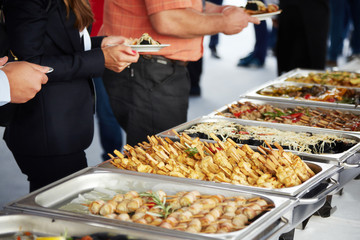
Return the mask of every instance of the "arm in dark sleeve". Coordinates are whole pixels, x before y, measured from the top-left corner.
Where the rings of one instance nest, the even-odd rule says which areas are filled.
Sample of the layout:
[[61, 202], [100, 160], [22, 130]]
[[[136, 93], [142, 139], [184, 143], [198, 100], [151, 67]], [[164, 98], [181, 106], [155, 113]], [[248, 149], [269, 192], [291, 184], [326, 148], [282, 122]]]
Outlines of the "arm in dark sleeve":
[[[105, 61], [101, 48], [96, 48], [100, 39], [92, 40], [95, 48], [86, 52], [81, 50], [75, 51], [71, 44], [68, 34], [72, 31], [80, 32], [76, 29], [72, 29], [73, 23], [63, 25], [57, 8], [60, 3], [56, 1], [52, 0], [53, 4], [48, 13], [46, 9], [49, 0], [12, 0], [7, 2], [5, 7], [6, 24], [10, 40], [10, 47], [13, 52], [19, 59], [54, 68], [54, 72], [49, 75], [49, 81], [71, 81], [79, 78], [100, 76], [105, 68]], [[54, 36], [46, 31], [50, 28], [55, 29], [58, 33], [57, 37], [62, 39], [55, 42]], [[64, 50], [61, 45], [61, 41], [64, 41], [64, 46], [70, 46]], [[58, 14], [51, 17], [52, 21], [50, 21], [50, 14]], [[66, 15], [66, 11], [64, 11], [63, 15]], [[60, 45], [55, 43], [60, 41]], [[58, 18], [53, 19], [58, 15]]]

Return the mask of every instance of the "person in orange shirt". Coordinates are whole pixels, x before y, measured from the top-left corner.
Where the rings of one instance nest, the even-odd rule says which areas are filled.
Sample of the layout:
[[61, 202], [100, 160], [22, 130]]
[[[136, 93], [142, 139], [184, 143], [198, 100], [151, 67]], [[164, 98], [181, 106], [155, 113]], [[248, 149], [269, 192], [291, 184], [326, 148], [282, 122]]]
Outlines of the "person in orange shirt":
[[155, 40], [163, 44], [172, 45], [157, 52], [146, 52], [141, 55], [138, 62], [132, 64], [121, 73], [105, 70], [103, 77], [104, 84], [108, 93], [115, 116], [127, 134], [127, 144], [134, 145], [147, 139], [147, 135], [153, 135], [187, 121], [187, 115], [190, 85], [190, 80], [186, 67], [187, 61], [197, 61], [203, 55], [203, 36], [219, 33], [229, 34], [236, 34], [243, 30], [250, 23], [259, 24], [259, 20], [245, 13], [243, 9], [235, 6], [221, 6], [199, 0], [105, 0], [103, 25], [100, 31], [100, 35], [120, 35], [130, 38], [140, 38], [143, 33], [147, 33]]

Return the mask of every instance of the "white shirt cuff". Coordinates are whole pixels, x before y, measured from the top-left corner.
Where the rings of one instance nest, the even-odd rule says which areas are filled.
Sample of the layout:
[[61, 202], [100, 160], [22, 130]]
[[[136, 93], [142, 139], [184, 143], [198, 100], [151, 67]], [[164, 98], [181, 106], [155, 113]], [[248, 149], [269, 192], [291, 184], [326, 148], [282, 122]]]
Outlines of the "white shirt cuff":
[[9, 102], [11, 101], [10, 91], [10, 87], [8, 79], [5, 73], [1, 70], [0, 71], [0, 106], [4, 105]]

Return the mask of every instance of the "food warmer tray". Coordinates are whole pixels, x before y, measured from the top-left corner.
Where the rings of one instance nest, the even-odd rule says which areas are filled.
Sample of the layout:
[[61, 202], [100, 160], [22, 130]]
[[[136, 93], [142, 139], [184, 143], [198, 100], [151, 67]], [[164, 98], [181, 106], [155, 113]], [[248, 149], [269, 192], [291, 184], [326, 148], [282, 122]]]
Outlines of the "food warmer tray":
[[[4, 208], [5, 212], [13, 214], [17, 213], [26, 214], [32, 214], [45, 217], [57, 217], [88, 222], [105, 225], [109, 227], [124, 228], [134, 231], [145, 232], [149, 237], [153, 235], [158, 236], [158, 238], [175, 239], [269, 239], [275, 239], [283, 232], [291, 227], [291, 222], [284, 218], [285, 215], [292, 217], [292, 210], [297, 204], [297, 200], [278, 196], [274, 196], [242, 190], [235, 191], [228, 188], [222, 188], [221, 185], [212, 185], [200, 182], [192, 182], [177, 178], [168, 178], [154, 177], [154, 175], [145, 175], [127, 171], [114, 171], [96, 168], [87, 168], [80, 171], [31, 193], [24, 197], [8, 204]], [[270, 211], [266, 212], [245, 228], [241, 230], [224, 234], [196, 234], [167, 229], [159, 227], [141, 224], [110, 219], [98, 216], [62, 210], [58, 209], [77, 197], [79, 194], [91, 191], [96, 188], [105, 188], [124, 191], [134, 190], [138, 192], [152, 190], [163, 190], [169, 194], [173, 194], [179, 191], [186, 191], [197, 190], [202, 194], [221, 194], [225, 196], [232, 196], [241, 195], [247, 198], [261, 197], [274, 206]]]
[[229, 183], [221, 182], [206, 181], [202, 180], [169, 176], [150, 173], [145, 173], [127, 170], [123, 170], [116, 167], [109, 162], [111, 161], [107, 161], [102, 163], [97, 166], [99, 168], [108, 169], [112, 169], [117, 171], [121, 173], [130, 173], [135, 174], [141, 176], [147, 176], [151, 178], [162, 179], [165, 181], [170, 181], [175, 178], [179, 181], [184, 181], [191, 184], [204, 184], [212, 186], [212, 187], [243, 191], [244, 190], [248, 191], [274, 195], [277, 196], [282, 196], [295, 197], [300, 198], [314, 188], [321, 182], [326, 181], [337, 175], [343, 168], [342, 166], [336, 166], [332, 164], [317, 162], [313, 162], [305, 161], [308, 165], [316, 174], [312, 177], [298, 186], [290, 187], [286, 188], [274, 189], [252, 186], [241, 185]]
[[[273, 82], [292, 82], [290, 81], [286, 81], [288, 78], [293, 77], [305, 77], [309, 75], [309, 73], [324, 73], [327, 71], [321, 70], [317, 70], [307, 69], [297, 68], [283, 74], [277, 78], [272, 81]], [[333, 72], [333, 71], [352, 72], [356, 72], [354, 71], [350, 71], [338, 69], [335, 69], [331, 71]], [[334, 87], [334, 85], [324, 84], [310, 84], [313, 85], [321, 85], [325, 86]], [[339, 87], [352, 88], [360, 90], [360, 88], [347, 86], [337, 86]]]
[[[12, 214], [6, 214], [0, 215], [0, 239], [17, 239], [14, 234], [18, 234], [28, 232], [35, 234], [39, 237], [42, 236], [63, 236], [66, 232], [67, 236], [80, 237], [92, 234], [98, 234], [105, 233], [118, 238], [119, 239], [161, 239], [163, 235], [154, 233], [150, 234], [144, 230], [145, 231], [140, 231], [122, 226], [116, 226], [116, 227], [94, 222], [77, 220], [68, 218], [63, 218], [48, 216], [46, 217], [33, 214], [14, 213]], [[169, 239], [180, 239], [178, 238], [171, 238], [171, 236], [165, 236]]]
[[[317, 84], [308, 84], [292, 82], [276, 81], [269, 81], [249, 91], [242, 95], [239, 96], [247, 98], [263, 100], [272, 101], [286, 102], [303, 105], [307, 105], [324, 106], [335, 108], [358, 109], [360, 108], [360, 106], [356, 106], [353, 104], [336, 103], [330, 102], [325, 102], [309, 100], [305, 100], [297, 99], [289, 97], [288, 98], [284, 97], [278, 97], [262, 95], [258, 93], [258, 91], [271, 87], [275, 87], [298, 86], [313, 86]], [[329, 89], [333, 89], [336, 87], [332, 86], [328, 86]], [[347, 87], [341, 87], [344, 88], [349, 88]]]
[[[169, 137], [178, 140], [178, 138], [172, 130], [174, 129], [179, 133], [187, 129], [196, 124], [201, 123], [213, 122], [224, 121], [232, 122], [247, 126], [257, 126], [277, 129], [277, 130], [297, 132], [307, 132], [319, 134], [329, 134], [338, 136], [357, 141], [357, 144], [345, 151], [341, 153], [333, 154], [314, 154], [302, 152], [291, 150], [284, 150], [289, 151], [304, 158], [312, 158], [327, 162], [334, 161], [341, 163], [345, 161], [349, 157], [355, 154], [360, 148], [360, 135], [355, 135], [348, 133], [335, 133], [330, 130], [318, 128], [314, 128], [303, 126], [265, 122], [252, 121], [233, 118], [226, 118], [222, 117], [218, 118], [203, 116], [188, 122], [179, 125], [173, 128], [157, 134], [162, 137]], [[211, 139], [202, 139], [200, 140], [211, 142], [216, 142]], [[258, 146], [250, 146], [255, 150]]]
[[[197, 180], [195, 179], [181, 178], [162, 175], [156, 175], [149, 173], [143, 173], [119, 169], [117, 168], [107, 161], [96, 166], [101, 169], [105, 169], [123, 174], [123, 173], [142, 176], [147, 176], [150, 178], [155, 178], [161, 181], [166, 182], [173, 181], [174, 178], [181, 182], [184, 182], [193, 186], [209, 186], [218, 189], [228, 189], [232, 191], [247, 192], [252, 192], [258, 194], [265, 194], [265, 196], [275, 196], [288, 198], [292, 200], [296, 200], [297, 202], [294, 206], [294, 210], [286, 213], [283, 217], [288, 222], [281, 233], [285, 233], [293, 229], [306, 219], [312, 215], [324, 205], [326, 201], [326, 196], [339, 190], [339, 182], [335, 179], [339, 176], [335, 173], [333, 174], [329, 172], [327, 173], [332, 176], [323, 181], [319, 180], [312, 186], [302, 186], [304, 190], [296, 195], [291, 193], [296, 187], [285, 189], [278, 191], [280, 189], [267, 189], [256, 187], [252, 187], [241, 185], [237, 185], [225, 183], [218, 183], [214, 182]], [[319, 166], [325, 166], [329, 164], [319, 164]], [[335, 171], [342, 171], [339, 169]]]
[[[268, 100], [263, 99], [261, 100], [245, 98], [241, 98], [238, 100], [234, 101], [229, 104], [225, 105], [207, 115], [207, 116], [217, 118], [228, 119], [230, 118], [218, 115], [216, 114], [221, 113], [226, 113], [229, 105], [230, 106], [239, 102], [249, 102], [260, 105], [268, 104], [274, 107], [283, 108], [295, 108], [299, 106], [307, 107], [311, 109], [316, 110], [322, 109], [329, 110], [334, 109], [333, 107], [325, 106], [317, 106], [313, 104], [312, 105], [306, 104], [302, 104], [286, 102], [279, 102], [274, 100], [276, 99]], [[268, 126], [270, 127], [280, 125], [291, 127], [297, 130], [302, 128], [319, 129], [325, 129], [323, 128], [313, 127], [298, 125], [287, 124], [281, 123], [272, 123], [264, 121], [253, 120], [249, 120], [234, 118], [229, 119], [234, 119], [241, 120], [241, 122], [250, 122], [248, 123], [261, 122], [264, 126]], [[350, 109], [346, 108], [336, 108], [337, 111], [353, 113], [352, 114], [356, 115], [360, 115], [360, 108], [355, 109], [355, 108]], [[360, 135], [360, 131], [347, 131], [343, 130], [327, 129], [328, 131], [340, 133], [351, 134], [356, 134]]]

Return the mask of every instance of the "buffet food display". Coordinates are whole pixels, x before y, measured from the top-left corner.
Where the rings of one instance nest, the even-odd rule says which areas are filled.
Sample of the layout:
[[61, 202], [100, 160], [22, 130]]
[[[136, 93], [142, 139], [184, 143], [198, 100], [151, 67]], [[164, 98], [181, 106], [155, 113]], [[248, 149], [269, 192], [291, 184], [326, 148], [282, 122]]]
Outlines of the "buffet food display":
[[[236, 196], [228, 197], [221, 195], [207, 195], [201, 194], [196, 190], [188, 192], [184, 191], [178, 192], [173, 195], [168, 195], [163, 190], [145, 192], [129, 191], [125, 193], [121, 193], [115, 192], [111, 194], [102, 194], [95, 200], [83, 200], [87, 197], [82, 197], [83, 204], [89, 208], [83, 212], [91, 214], [98, 215], [108, 218], [137, 223], [144, 224], [194, 233], [205, 233], [209, 234], [218, 233], [226, 233], [240, 230], [248, 226], [255, 218], [268, 211], [274, 206], [260, 197], [247, 199], [240, 195]], [[66, 210], [68, 206], [64, 206], [60, 209]], [[73, 204], [70, 209], [75, 209]]]
[[[30, 233], [37, 236], [63, 236], [64, 231], [70, 236], [95, 238], [103, 234], [109, 239], [205, 239], [278, 239], [281, 234], [290, 231], [324, 205], [327, 195], [335, 193], [360, 173], [360, 110], [356, 108], [359, 100], [358, 74], [343, 72], [317, 72], [296, 69], [247, 93], [242, 98], [224, 106], [208, 115], [184, 123], [153, 136], [148, 136], [148, 140], [134, 146], [126, 145], [123, 152], [116, 150], [109, 155], [109, 160], [94, 167], [89, 167], [45, 187], [7, 205], [4, 209], [6, 215], [0, 217], [0, 236], [21, 236]], [[130, 44], [160, 44], [145, 34]], [[32, 219], [40, 224], [29, 224]], [[315, 95], [318, 90], [323, 96]]]
[[325, 85], [338, 86], [353, 87], [360, 88], [360, 74], [358, 73], [353, 72], [337, 71], [328, 71], [324, 72], [309, 72], [308, 74], [304, 75], [300, 74], [292, 76], [286, 79], [285, 81], [305, 83], [309, 83]]
[[213, 115], [249, 120], [260, 121], [264, 121], [274, 123], [279, 123], [305, 126], [346, 131], [360, 132], [360, 111], [352, 111], [348, 109], [339, 109], [302, 105], [287, 105], [266, 101], [266, 102], [246, 100], [244, 101], [237, 101], [228, 105], [224, 108], [217, 110]]
[[180, 177], [237, 184], [254, 186], [268, 188], [280, 188], [297, 186], [306, 181], [315, 175], [314, 171], [296, 155], [289, 152], [285, 152], [279, 144], [275, 143], [277, 150], [268, 145], [269, 148], [259, 146], [259, 152], [255, 152], [246, 144], [240, 147], [228, 137], [224, 143], [213, 134], [209, 135], [218, 142], [216, 144], [199, 141], [199, 139], [193, 139], [184, 133], [180, 136], [179, 134], [180, 141], [173, 141], [168, 138], [164, 138], [156, 136], [149, 137], [149, 142], [145, 142], [133, 147], [126, 145], [124, 155], [118, 151], [114, 151], [117, 157], [111, 156], [111, 163], [117, 167], [122, 169]]
[[[13, 212], [20, 211], [27, 214], [37, 212], [46, 217], [61, 216], [67, 219], [87, 221], [93, 225], [99, 224], [107, 226], [104, 231], [115, 228], [127, 229], [124, 233], [137, 239], [138, 235], [147, 236], [139, 239], [250, 239], [259, 238], [273, 234], [281, 226], [287, 226], [280, 218], [287, 212], [292, 211], [296, 203], [293, 199], [250, 192], [243, 190], [233, 190], [199, 182], [191, 183], [185, 180], [167, 177], [167, 179], [126, 171], [121, 172], [96, 168], [89, 168], [81, 171], [39, 191], [32, 193], [20, 200], [8, 206]], [[139, 234], [133, 234], [136, 229]]]
[[218, 121], [210, 121], [195, 123], [182, 131], [192, 137], [198, 137], [204, 139], [211, 139], [211, 134], [215, 134], [220, 139], [224, 140], [230, 138], [237, 143], [242, 144], [246, 144], [256, 146], [266, 146], [266, 141], [274, 148], [276, 143], [280, 144], [283, 149], [287, 149], [302, 152], [318, 154], [331, 153], [341, 153], [353, 147], [358, 143], [359, 139], [355, 138], [348, 138], [333, 134], [287, 131], [269, 127], [249, 125], [245, 125], [229, 121], [222, 120]]
[[147, 235], [119, 226], [116, 228], [104, 225], [105, 224], [80, 221], [75, 219], [65, 218], [59, 218], [52, 216], [40, 216], [37, 214], [31, 213], [25, 214], [15, 213], [17, 214], [0, 215], [0, 239], [9, 240], [98, 240], [102, 239], [115, 240], [144, 239]]
[[358, 106], [360, 102], [360, 91], [355, 89], [347, 88], [333, 87], [314, 85], [296, 85], [284, 84], [278, 83], [280, 84], [273, 84], [259, 90], [256, 93], [260, 95], [274, 97], [288, 98], [292, 98], [298, 100], [315, 101], [335, 103], [348, 104]]

